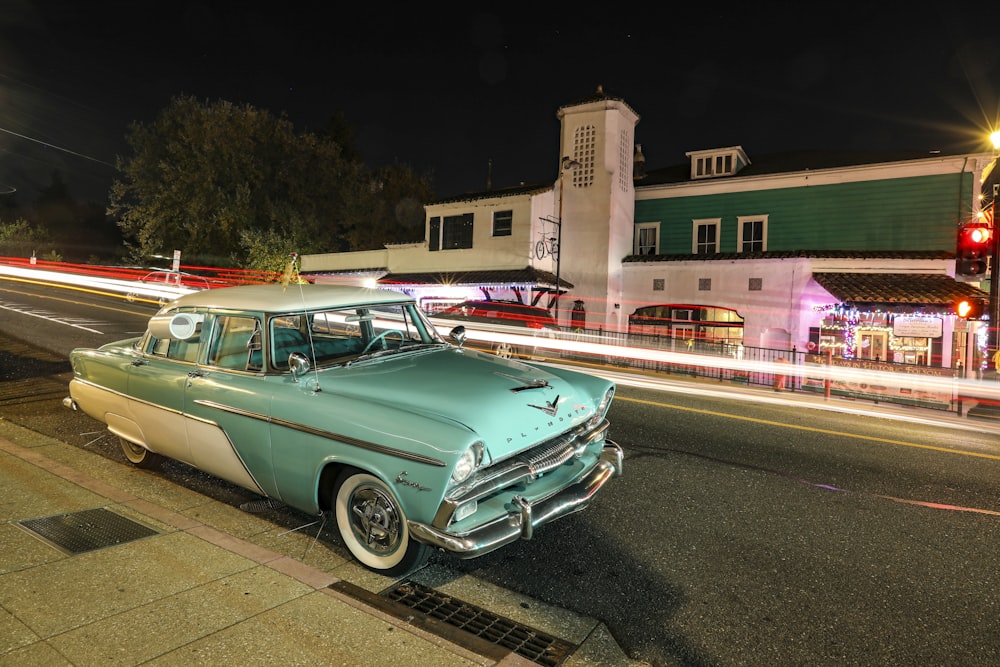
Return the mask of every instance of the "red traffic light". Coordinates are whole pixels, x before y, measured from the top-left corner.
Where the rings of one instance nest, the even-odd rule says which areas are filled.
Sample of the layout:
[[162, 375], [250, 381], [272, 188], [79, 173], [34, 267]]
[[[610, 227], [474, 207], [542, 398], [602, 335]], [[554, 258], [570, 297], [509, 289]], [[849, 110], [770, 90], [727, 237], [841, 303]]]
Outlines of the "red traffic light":
[[961, 226], [959, 233], [958, 246], [960, 251], [987, 252], [991, 249], [990, 243], [991, 235], [991, 228], [985, 224], [979, 223], [974, 223]]
[[986, 273], [988, 267], [987, 259], [992, 253], [992, 229], [988, 226], [981, 223], [962, 225], [959, 231], [956, 253], [956, 271], [957, 275], [976, 276]]
[[954, 305], [954, 313], [959, 317], [969, 320], [975, 320], [981, 317], [984, 309], [982, 299], [969, 298], [957, 301]]

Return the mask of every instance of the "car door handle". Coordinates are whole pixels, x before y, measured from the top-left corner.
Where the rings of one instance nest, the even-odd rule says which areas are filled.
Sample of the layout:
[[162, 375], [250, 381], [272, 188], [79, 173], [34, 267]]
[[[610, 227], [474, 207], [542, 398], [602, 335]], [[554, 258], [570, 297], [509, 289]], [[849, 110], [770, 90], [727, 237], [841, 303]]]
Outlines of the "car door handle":
[[137, 358], [138, 359], [134, 359], [130, 362], [132, 366], [138, 367], [139, 366], [145, 365], [148, 363], [145, 359]]
[[187, 374], [188, 378], [191, 379], [203, 377], [203, 373], [199, 370], [197, 371], [192, 371], [188, 373]]

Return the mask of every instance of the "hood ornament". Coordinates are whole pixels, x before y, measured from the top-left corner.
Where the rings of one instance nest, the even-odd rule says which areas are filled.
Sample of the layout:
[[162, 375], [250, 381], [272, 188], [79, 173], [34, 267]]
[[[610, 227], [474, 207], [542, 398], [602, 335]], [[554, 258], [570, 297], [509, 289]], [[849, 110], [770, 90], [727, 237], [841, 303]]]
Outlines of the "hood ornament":
[[559, 396], [558, 395], [551, 401], [546, 401], [544, 406], [532, 404], [528, 404], [528, 406], [541, 410], [549, 416], [555, 416], [558, 411]]
[[522, 384], [510, 390], [515, 393], [526, 390], [551, 388], [546, 379], [540, 378], [531, 379], [526, 381], [522, 378], [510, 374], [497, 372], [497, 375], [514, 381]]

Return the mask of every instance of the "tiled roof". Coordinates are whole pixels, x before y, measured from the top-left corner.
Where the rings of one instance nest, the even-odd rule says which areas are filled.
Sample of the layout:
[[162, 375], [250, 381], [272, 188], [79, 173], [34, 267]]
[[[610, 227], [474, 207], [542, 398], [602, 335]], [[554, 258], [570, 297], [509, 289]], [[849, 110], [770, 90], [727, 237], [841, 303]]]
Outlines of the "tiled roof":
[[989, 299], [988, 293], [967, 283], [959, 282], [949, 276], [940, 274], [866, 273], [846, 273], [818, 272], [813, 274], [814, 280], [840, 302], [858, 305], [891, 305], [898, 304], [943, 306], [949, 308], [956, 301], [963, 298]]
[[521, 184], [514, 186], [481, 191], [462, 194], [436, 200], [428, 203], [427, 205], [431, 205], [465, 201], [473, 201], [483, 199], [489, 199], [510, 196], [514, 196], [544, 192], [553, 189], [554, 185], [554, 180], [548, 183]]
[[[753, 156], [751, 163], [733, 175], [717, 177], [713, 179], [698, 179], [700, 183], [716, 180], [738, 179], [747, 177], [878, 164], [944, 157], [963, 153], [947, 151], [898, 151], [888, 152], [866, 151], [808, 151], [804, 150]], [[512, 186], [456, 195], [429, 202], [428, 205], [539, 193], [553, 189], [555, 180], [554, 181]], [[634, 182], [636, 188], [668, 184], [694, 182], [690, 176], [690, 161], [656, 169], [647, 169], [644, 177]], [[620, 99], [613, 97], [606, 97], [602, 99]]]
[[[482, 286], [491, 285], [534, 285], [543, 284], [551, 286], [555, 284], [557, 278], [554, 274], [528, 266], [522, 269], [467, 271], [448, 272], [441, 271], [418, 273], [389, 273], [378, 280], [381, 285], [429, 285], [433, 284]], [[565, 288], [571, 288], [575, 286], [560, 277], [560, 285]]]

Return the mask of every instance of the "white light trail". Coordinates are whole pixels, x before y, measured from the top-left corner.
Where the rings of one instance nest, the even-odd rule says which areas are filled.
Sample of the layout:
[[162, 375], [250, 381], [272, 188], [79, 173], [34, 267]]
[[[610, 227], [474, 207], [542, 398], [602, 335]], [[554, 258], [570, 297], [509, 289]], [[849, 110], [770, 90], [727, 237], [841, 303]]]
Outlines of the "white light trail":
[[144, 283], [140, 281], [82, 275], [38, 269], [32, 269], [0, 264], [0, 274], [29, 280], [63, 284], [107, 291], [129, 295], [137, 295], [156, 300], [162, 299], [168, 301], [196, 290], [187, 287]]
[[477, 322], [472, 329], [467, 323], [431, 317], [432, 321], [444, 330], [460, 324], [466, 327], [467, 339], [488, 343], [501, 342], [529, 348], [544, 349], [590, 356], [601, 362], [611, 359], [640, 360], [675, 365], [784, 376], [790, 379], [841, 382], [862, 386], [887, 387], [899, 386], [905, 379], [905, 386], [914, 393], [938, 394], [1000, 403], [1000, 385], [971, 379], [811, 364], [807, 366], [787, 363], [745, 360], [727, 357], [594, 342], [597, 337], [548, 331], [536, 336], [506, 332], [514, 328], [497, 325], [489, 330], [483, 329]]

